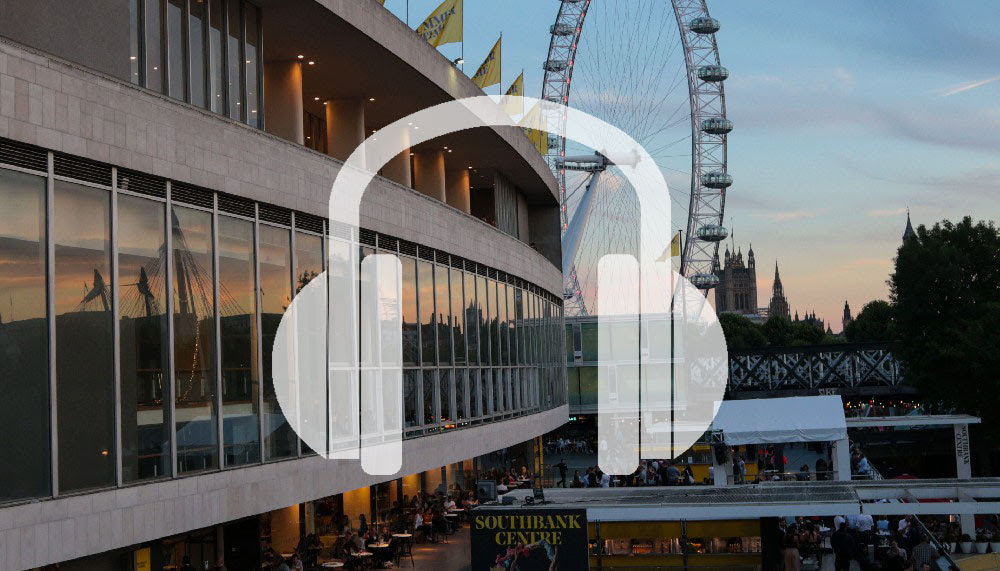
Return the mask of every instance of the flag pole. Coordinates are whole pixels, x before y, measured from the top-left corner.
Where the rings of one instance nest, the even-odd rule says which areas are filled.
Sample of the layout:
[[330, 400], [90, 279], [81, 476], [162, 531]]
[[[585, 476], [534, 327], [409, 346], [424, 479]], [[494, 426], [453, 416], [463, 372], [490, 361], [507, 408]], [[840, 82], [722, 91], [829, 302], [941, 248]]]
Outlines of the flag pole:
[[462, 33], [461, 50], [460, 57], [462, 61], [461, 66], [461, 70], [464, 74], [464, 3], [463, 1], [461, 19], [462, 17]]
[[409, 25], [409, 0], [406, 0], [406, 20], [407, 28]]

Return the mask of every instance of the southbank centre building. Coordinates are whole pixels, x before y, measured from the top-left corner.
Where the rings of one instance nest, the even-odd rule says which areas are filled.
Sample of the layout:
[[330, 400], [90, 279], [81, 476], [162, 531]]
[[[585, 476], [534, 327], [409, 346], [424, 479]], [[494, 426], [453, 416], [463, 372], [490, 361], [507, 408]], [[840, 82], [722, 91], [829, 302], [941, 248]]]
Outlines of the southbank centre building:
[[326, 270], [328, 235], [341, 230], [328, 222], [330, 187], [348, 156], [373, 132], [422, 108], [484, 93], [459, 69], [375, 0], [78, 0], [5, 0], [0, 3], [0, 425], [0, 569], [38, 568], [60, 562], [63, 569], [180, 568], [182, 556], [238, 569], [259, 566], [258, 540], [295, 547], [300, 522], [377, 514], [408, 495], [460, 483], [476, 457], [531, 440], [565, 423], [567, 416], [558, 185], [543, 157], [520, 129], [482, 127], [415, 144], [382, 166], [363, 197], [360, 229], [350, 235], [361, 257], [393, 253], [402, 267], [403, 465], [396, 475], [372, 477], [354, 460], [324, 460], [296, 436], [277, 399], [270, 355], [282, 315], [300, 290]]

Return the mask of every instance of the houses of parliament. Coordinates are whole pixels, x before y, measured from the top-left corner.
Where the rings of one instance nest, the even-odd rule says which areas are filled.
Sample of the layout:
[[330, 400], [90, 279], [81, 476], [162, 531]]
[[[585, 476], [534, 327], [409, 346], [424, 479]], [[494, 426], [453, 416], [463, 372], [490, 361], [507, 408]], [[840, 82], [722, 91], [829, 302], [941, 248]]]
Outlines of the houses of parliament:
[[[756, 322], [761, 323], [767, 320], [770, 316], [777, 315], [794, 322], [804, 322], [816, 325], [828, 332], [832, 332], [830, 327], [813, 312], [800, 319], [797, 311], [792, 317], [789, 304], [784, 292], [777, 262], [775, 262], [775, 271], [771, 297], [767, 306], [758, 306], [755, 255], [751, 244], [748, 250], [745, 262], [741, 247], [734, 255], [727, 246], [721, 262], [717, 253], [714, 262], [714, 273], [719, 277], [719, 283], [715, 290], [715, 305], [717, 313], [733, 313], [743, 315]], [[844, 327], [851, 320], [850, 309], [845, 301]]]

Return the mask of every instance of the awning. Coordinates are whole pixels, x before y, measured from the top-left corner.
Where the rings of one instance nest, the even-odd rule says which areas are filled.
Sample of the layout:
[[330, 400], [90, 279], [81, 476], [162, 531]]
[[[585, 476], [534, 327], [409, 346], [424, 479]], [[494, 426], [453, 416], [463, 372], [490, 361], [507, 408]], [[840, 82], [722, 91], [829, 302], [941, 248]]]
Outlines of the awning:
[[802, 397], [778, 398], [722, 401], [712, 425], [712, 431], [722, 431], [726, 445], [763, 444], [801, 442], [829, 442], [847, 438], [846, 425], [842, 401], [839, 396], [812, 396]]

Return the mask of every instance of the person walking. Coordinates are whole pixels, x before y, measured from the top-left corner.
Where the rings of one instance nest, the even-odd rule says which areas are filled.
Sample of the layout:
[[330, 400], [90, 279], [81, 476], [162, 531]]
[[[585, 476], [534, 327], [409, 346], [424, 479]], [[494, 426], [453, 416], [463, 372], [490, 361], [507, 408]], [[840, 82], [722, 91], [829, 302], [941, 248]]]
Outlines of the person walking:
[[835, 571], [849, 571], [851, 560], [856, 557], [858, 550], [858, 544], [856, 539], [847, 531], [847, 527], [845, 523], [841, 523], [839, 527], [831, 537], [831, 546], [834, 552], [835, 558], [834, 567]]
[[556, 486], [566, 487], [566, 479], [568, 467], [564, 459], [560, 458], [560, 462], [555, 465], [559, 472], [560, 476], [560, 480], [556, 484]]
[[936, 551], [929, 543], [926, 535], [922, 534], [921, 533], [919, 543], [912, 549], [912, 557], [914, 561], [915, 567], [919, 568], [925, 563], [931, 564], [936, 557]]
[[784, 553], [784, 571], [801, 571], [801, 558], [799, 550], [799, 539], [797, 535], [793, 534], [787, 534], [786, 537]]

